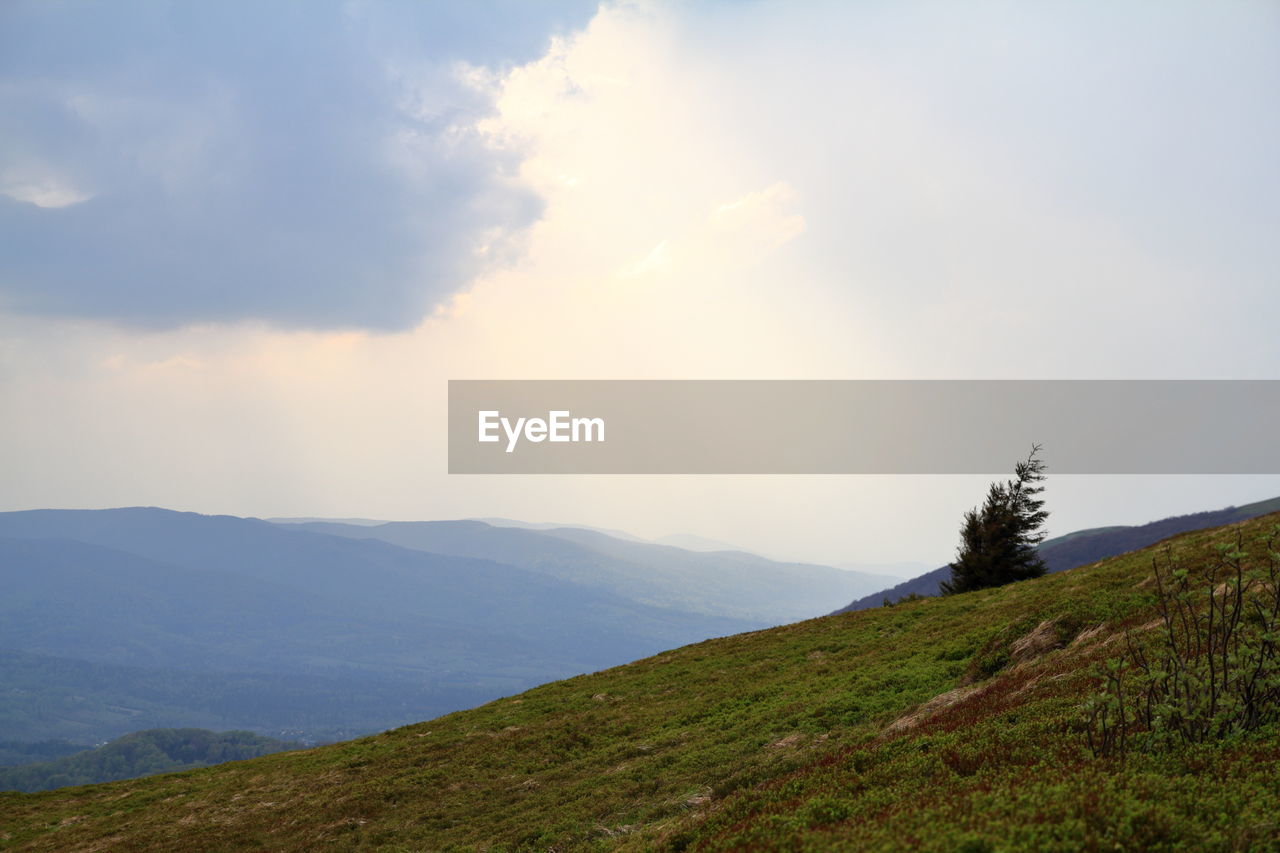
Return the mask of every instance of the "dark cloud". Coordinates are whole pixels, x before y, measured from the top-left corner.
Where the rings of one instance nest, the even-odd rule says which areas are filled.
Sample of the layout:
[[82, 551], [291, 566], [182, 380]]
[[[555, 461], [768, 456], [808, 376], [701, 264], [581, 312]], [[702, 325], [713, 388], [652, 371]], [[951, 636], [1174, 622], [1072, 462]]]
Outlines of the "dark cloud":
[[[256, 318], [287, 327], [405, 329], [503, 255], [540, 213], [540, 201], [515, 179], [520, 154], [488, 146], [474, 128], [492, 107], [485, 94], [458, 78], [459, 62], [503, 67], [540, 56], [553, 33], [585, 24], [594, 7], [587, 3], [111, 3], [7, 3], [0, 16], [0, 192], [0, 267], [0, 303], [10, 311], [89, 316], [155, 327]], [[66, 206], [69, 193], [89, 199]]]

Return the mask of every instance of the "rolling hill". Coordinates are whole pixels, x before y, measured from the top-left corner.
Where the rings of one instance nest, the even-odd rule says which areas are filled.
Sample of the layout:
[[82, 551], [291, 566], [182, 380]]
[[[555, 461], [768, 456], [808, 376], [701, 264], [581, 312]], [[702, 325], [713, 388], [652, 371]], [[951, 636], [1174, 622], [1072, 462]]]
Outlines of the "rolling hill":
[[1161, 546], [992, 590], [853, 612], [707, 641], [361, 740], [179, 774], [29, 795], [0, 794], [0, 838], [18, 850], [458, 849], [557, 850], [1236, 850], [1280, 847], [1280, 739], [1276, 726], [1191, 748], [1096, 758], [1085, 739], [1084, 704], [1099, 684], [1096, 666], [1122, 652], [1126, 631], [1145, 632], [1155, 623], [1152, 560], [1159, 554], [1196, 567], [1242, 547], [1257, 561], [1280, 537], [1280, 514], [1182, 535]]
[[[354, 539], [247, 519], [138, 508], [95, 511], [37, 511], [0, 514], [0, 665], [22, 673], [23, 687], [0, 693], [0, 739], [65, 737], [82, 742], [102, 740], [142, 726], [238, 727], [319, 739], [400, 724], [521, 690], [545, 681], [608, 666], [682, 643], [762, 627], [769, 623], [651, 605], [612, 593], [496, 561], [403, 548], [375, 539]], [[189, 691], [193, 678], [208, 678], [207, 687]]]
[[653, 606], [774, 625], [806, 618], [830, 611], [831, 603], [878, 589], [894, 578], [816, 565], [778, 562], [744, 552], [695, 552], [673, 546], [642, 542], [580, 527], [523, 528], [465, 521], [395, 522], [370, 526], [320, 522], [291, 524], [289, 528], [359, 539], [372, 539], [437, 554], [495, 561]]
[[0, 674], [9, 689], [0, 694], [0, 739], [100, 742], [142, 728], [176, 727], [235, 728], [315, 742], [345, 738], [464, 708], [574, 673], [592, 671], [684, 643], [814, 616], [842, 598], [882, 586], [886, 578], [822, 567], [777, 563], [743, 553], [700, 554], [579, 529], [528, 530], [472, 522], [271, 524], [254, 519], [134, 508], [96, 511], [31, 511], [0, 514]]
[[[1246, 505], [1167, 518], [1141, 525], [1094, 528], [1074, 532], [1047, 540], [1038, 547], [1051, 573], [1062, 571], [1102, 559], [1142, 548], [1181, 532], [1204, 529], [1280, 511], [1280, 497]], [[886, 600], [895, 601], [910, 596], [937, 596], [940, 592], [940, 584], [951, 576], [948, 565], [855, 600], [835, 612], [847, 612], [881, 606]]]

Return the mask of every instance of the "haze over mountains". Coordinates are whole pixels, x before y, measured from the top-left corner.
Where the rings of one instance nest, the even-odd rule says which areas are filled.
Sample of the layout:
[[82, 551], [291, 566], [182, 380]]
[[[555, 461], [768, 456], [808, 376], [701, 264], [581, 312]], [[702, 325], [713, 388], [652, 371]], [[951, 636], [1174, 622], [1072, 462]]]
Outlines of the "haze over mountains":
[[895, 579], [889, 576], [850, 572], [812, 564], [780, 563], [742, 551], [698, 552], [622, 538], [589, 528], [567, 527], [535, 530], [511, 527], [497, 528], [481, 521], [441, 521], [433, 522], [395, 522], [372, 526], [317, 522], [293, 525], [302, 530], [364, 540], [372, 539], [431, 553], [488, 560], [519, 567], [537, 574], [613, 593], [642, 604], [691, 612], [775, 624], [809, 618], [842, 589], [851, 587], [874, 588]]
[[[547, 522], [532, 522], [500, 517], [483, 517], [463, 520], [480, 522], [496, 527], [504, 527], [547, 532], [566, 529], [590, 530], [627, 541], [671, 546], [692, 552], [739, 552], [762, 557], [775, 562], [790, 562], [768, 553], [724, 541], [690, 533], [675, 533], [649, 539], [618, 529], [579, 524]], [[928, 564], [911, 561], [881, 563], [841, 561], [830, 563], [832, 567], [868, 574], [907, 578], [920, 574], [928, 569]], [[365, 526], [377, 526], [396, 522], [359, 518], [284, 517], [265, 519], [275, 523], [298, 523], [318, 522]]]
[[617, 665], [670, 647], [819, 615], [834, 602], [881, 587], [890, 579], [817, 566], [779, 564], [748, 554], [696, 554], [676, 548], [619, 540], [595, 531], [500, 528], [478, 522], [423, 522], [371, 526], [329, 523], [275, 524], [255, 519], [134, 508], [93, 511], [44, 510], [0, 514], [0, 676], [10, 688], [0, 703], [0, 741], [59, 737], [87, 744], [143, 728], [189, 726], [237, 728], [315, 740], [349, 736], [439, 715], [561, 677]]
[[[463, 850], [674, 851], [810, 850], [815, 851], [1276, 850], [1280, 843], [1274, 810], [1280, 786], [1280, 728], [1275, 721], [1184, 747], [1145, 740], [1118, 755], [1095, 752], [1094, 726], [1084, 722], [1104, 660], [1115, 660], [1142, 625], [1163, 623], [1151, 578], [1161, 546], [1057, 574], [964, 594], [833, 616], [691, 645], [586, 676], [558, 681], [469, 710], [359, 740], [232, 763], [200, 771], [29, 796], [0, 792], [0, 838], [19, 849], [52, 851], [116, 849], [170, 851]], [[1200, 590], [1213, 590], [1222, 546], [1244, 549], [1250, 573], [1278, 571], [1265, 555], [1275, 541], [1280, 514], [1179, 537], [1169, 545]], [[155, 733], [167, 740], [188, 740], [182, 733]]]
[[[741, 551], [697, 552], [580, 527], [502, 526], [481, 522], [267, 521], [136, 508], [94, 511], [36, 511], [0, 513], [0, 685], [0, 742], [59, 738], [88, 745], [147, 728], [245, 729], [266, 735], [314, 742], [339, 739], [435, 717], [566, 676], [603, 669], [688, 643], [811, 618], [846, 600], [857, 610], [910, 594], [935, 594], [944, 568], [893, 587], [894, 578], [807, 564], [781, 563]], [[1147, 545], [1176, 532], [1252, 517], [1280, 507], [1277, 500], [1134, 526], [1082, 531], [1048, 541], [1041, 548], [1054, 571]]]

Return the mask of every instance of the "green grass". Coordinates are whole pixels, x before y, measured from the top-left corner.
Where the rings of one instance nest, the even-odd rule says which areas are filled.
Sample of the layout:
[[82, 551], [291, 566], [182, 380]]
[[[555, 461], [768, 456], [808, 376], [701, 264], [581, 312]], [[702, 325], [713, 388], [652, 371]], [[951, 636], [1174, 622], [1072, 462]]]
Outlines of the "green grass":
[[[1094, 759], [1085, 745], [1080, 707], [1095, 682], [1092, 665], [1118, 652], [1122, 631], [1151, 621], [1150, 553], [1140, 552], [1005, 588], [834, 616], [693, 645], [621, 667], [540, 687], [516, 697], [361, 740], [179, 774], [30, 795], [0, 794], [0, 843], [31, 850], [522, 850], [616, 849], [955, 850], [1280, 849], [1280, 740], [1275, 729], [1174, 754]], [[1185, 534], [1172, 541], [1183, 559], [1197, 559], [1227, 534], [1220, 530]], [[1277, 523], [1274, 516], [1233, 525], [1252, 537]]]

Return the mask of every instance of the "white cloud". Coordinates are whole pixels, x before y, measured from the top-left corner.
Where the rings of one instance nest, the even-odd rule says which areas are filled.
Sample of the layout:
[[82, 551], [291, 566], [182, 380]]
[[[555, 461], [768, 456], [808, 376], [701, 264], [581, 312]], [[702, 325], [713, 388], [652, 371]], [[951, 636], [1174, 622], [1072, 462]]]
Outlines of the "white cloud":
[[71, 206], [88, 200], [93, 196], [57, 179], [38, 180], [34, 181], [15, 178], [7, 174], [0, 180], [0, 194], [4, 194], [17, 201], [28, 202], [42, 208], [59, 208]]
[[[654, 534], [688, 530], [780, 553], [834, 560], [946, 559], [960, 510], [980, 498], [984, 478], [448, 478], [444, 471], [445, 382], [451, 378], [837, 378], [937, 376], [1269, 376], [1280, 361], [1272, 325], [1275, 299], [1250, 283], [1251, 268], [1274, 271], [1274, 251], [1251, 231], [1214, 225], [1215, 211], [1179, 204], [1203, 178], [1178, 172], [1185, 153], [1149, 152], [1162, 168], [1135, 161], [1135, 130], [1117, 117], [1119, 95], [1097, 110], [1071, 69], [1071, 45], [1041, 44], [1053, 61], [1035, 64], [1037, 41], [1078, 37], [1042, 12], [1025, 11], [1001, 24], [1016, 52], [980, 56], [989, 39], [952, 40], [944, 31], [966, 12], [929, 7], [757, 3], [703, 8], [607, 6], [583, 33], [555, 40], [546, 54], [521, 66], [452, 66], [450, 79], [493, 106], [485, 116], [457, 115], [415, 88], [413, 64], [397, 66], [413, 122], [381, 141], [405, 180], [431, 181], [435, 145], [518, 153], [500, 180], [520, 182], [544, 202], [514, 258], [498, 234], [481, 228], [468, 248], [500, 257], [467, 292], [446, 300], [413, 330], [396, 335], [288, 333], [245, 323], [139, 335], [82, 324], [10, 319], [0, 330], [0, 445], [19, 449], [0, 493], [10, 506], [154, 503], [218, 511], [411, 518], [497, 515], [571, 519]], [[1061, 486], [1053, 529], [1147, 517], [1263, 497], [1275, 482], [1186, 480], [1172, 486], [1092, 481]], [[1256, 132], [1246, 151], [1276, 137], [1269, 125], [1241, 123], [1245, 108], [1270, 104], [1262, 84], [1209, 67], [1240, 101], [1189, 119], [1172, 108], [1151, 116], [1142, 136], [1219, 116], [1221, 127]], [[1273, 167], [1255, 154], [1258, 223], [1274, 221]], [[1129, 166], [1171, 182], [1135, 197]], [[1128, 44], [1136, 67], [1161, 59], [1146, 40]], [[1133, 94], [1121, 65], [1111, 85]], [[419, 124], [464, 128], [452, 137]], [[1031, 112], [1039, 91], [1056, 97]], [[1099, 148], [1115, 135], [1114, 160]], [[1209, 54], [1230, 52], [1226, 36]]]

